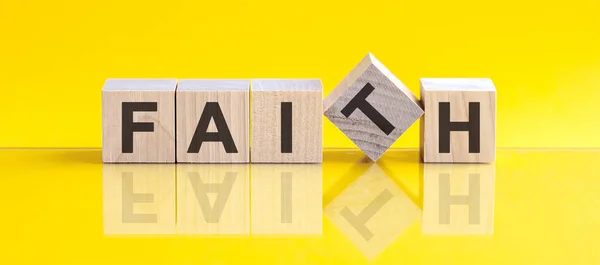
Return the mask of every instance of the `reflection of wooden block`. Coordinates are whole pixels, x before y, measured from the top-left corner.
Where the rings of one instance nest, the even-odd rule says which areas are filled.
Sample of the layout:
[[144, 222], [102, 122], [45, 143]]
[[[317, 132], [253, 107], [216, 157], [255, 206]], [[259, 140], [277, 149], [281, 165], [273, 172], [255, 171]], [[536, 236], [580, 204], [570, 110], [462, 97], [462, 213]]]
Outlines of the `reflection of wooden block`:
[[252, 80], [252, 138], [251, 159], [252, 163], [322, 163], [322, 86], [320, 80], [272, 80]]
[[167, 234], [175, 234], [175, 165], [124, 165], [104, 164], [103, 171], [103, 220], [105, 234], [134, 234], [138, 235]]
[[495, 164], [467, 165], [424, 164], [423, 186], [423, 218], [422, 230], [424, 234], [493, 234], [494, 201], [495, 193]]
[[390, 244], [420, 216], [420, 210], [405, 192], [401, 190], [384, 172], [377, 164], [373, 164], [369, 169], [345, 189], [325, 207], [325, 214], [368, 259], [373, 259]]
[[322, 234], [322, 166], [318, 165], [252, 165], [251, 203], [252, 221], [252, 234], [275, 234], [318, 235]]
[[249, 90], [250, 84], [249, 80], [180, 80], [176, 92], [177, 104], [177, 162], [231, 163], [249, 163]]
[[177, 83], [177, 79], [107, 79], [102, 91], [103, 153], [103, 161], [109, 163], [117, 162], [146, 163], [175, 163], [175, 91]]
[[426, 111], [421, 123], [421, 150], [424, 162], [446, 162], [455, 163], [459, 162], [484, 163], [495, 161], [496, 95], [496, 89], [490, 79], [468, 78], [427, 78], [421, 80], [421, 98]]
[[216, 165], [177, 165], [177, 229], [179, 234], [202, 234], [206, 235], [235, 234], [240, 235], [249, 234], [250, 214], [249, 165]]
[[380, 62], [372, 54], [368, 54], [341, 82], [324, 100], [324, 108], [325, 116], [353, 141], [368, 157], [375, 161], [423, 114], [419, 101], [405, 85], [397, 78]]

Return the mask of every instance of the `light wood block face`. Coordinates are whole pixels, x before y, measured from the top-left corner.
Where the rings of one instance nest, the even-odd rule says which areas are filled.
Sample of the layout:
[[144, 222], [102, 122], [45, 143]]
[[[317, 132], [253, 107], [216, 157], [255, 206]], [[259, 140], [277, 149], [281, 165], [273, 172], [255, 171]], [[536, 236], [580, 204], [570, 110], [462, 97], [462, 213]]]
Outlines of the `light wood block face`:
[[423, 204], [422, 233], [427, 234], [484, 234], [489, 235], [493, 234], [494, 220], [495, 174], [495, 164], [468, 165], [442, 164], [425, 164], [423, 178]]
[[137, 235], [176, 234], [175, 213], [176, 209], [175, 192], [175, 165], [156, 164], [152, 165], [104, 164], [102, 180], [104, 234], [117, 235], [124, 235], [128, 234]]
[[341, 82], [324, 100], [324, 115], [355, 143], [369, 158], [375, 161], [422, 115], [423, 111], [418, 100], [411, 91], [380, 62], [372, 54], [368, 54]]
[[250, 162], [249, 133], [249, 96], [250, 80], [180, 80], [176, 91], [177, 107], [177, 163], [246, 163]]
[[323, 214], [322, 205], [322, 164], [298, 165], [290, 165], [252, 165], [251, 203], [252, 207], [252, 234], [279, 235], [283, 234], [304, 235], [322, 235], [322, 218]]
[[103, 87], [102, 94], [103, 152], [103, 162], [108, 163], [175, 163], [175, 91], [177, 83], [177, 79], [108, 79]]
[[491, 80], [482, 78], [427, 78], [421, 80], [421, 99], [426, 111], [422, 118], [421, 125], [421, 151], [424, 162], [445, 163], [487, 163], [495, 161], [496, 99], [496, 90]]
[[373, 164], [369, 169], [345, 189], [325, 207], [325, 214], [368, 259], [373, 259], [390, 244], [405, 230], [412, 224], [417, 222], [421, 212], [417, 205], [384, 172], [377, 164]]
[[322, 86], [320, 80], [314, 79], [297, 80], [289, 79], [261, 79], [252, 81], [252, 136], [251, 159], [252, 163], [322, 163]]
[[250, 188], [249, 165], [220, 164], [204, 165], [181, 164], [177, 166], [177, 230], [179, 234], [210, 235], [248, 235], [250, 231]]

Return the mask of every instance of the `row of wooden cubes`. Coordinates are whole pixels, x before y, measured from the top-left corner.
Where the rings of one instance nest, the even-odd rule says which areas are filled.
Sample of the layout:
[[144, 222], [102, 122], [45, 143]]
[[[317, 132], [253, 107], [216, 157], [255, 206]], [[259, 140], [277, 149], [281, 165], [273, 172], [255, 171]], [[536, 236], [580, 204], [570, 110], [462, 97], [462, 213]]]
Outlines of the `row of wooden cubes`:
[[[249, 163], [251, 156], [254, 163], [320, 163], [322, 159], [322, 82], [316, 79], [294, 80], [270, 79], [252, 80], [252, 92], [250, 92], [251, 80], [192, 80], [162, 79], [108, 79], [103, 90], [103, 162], [157, 163]], [[252, 120], [252, 141], [250, 137], [250, 116]]]
[[321, 80], [315, 79], [196, 80], [156, 79], [108, 79], [103, 89], [103, 162], [115, 163], [322, 163], [322, 115], [326, 117], [372, 160], [376, 161], [414, 122], [421, 119], [421, 155], [424, 162], [473, 163], [495, 162], [496, 90], [491, 80], [486, 78], [421, 78], [421, 101], [372, 54], [368, 54], [323, 100]]

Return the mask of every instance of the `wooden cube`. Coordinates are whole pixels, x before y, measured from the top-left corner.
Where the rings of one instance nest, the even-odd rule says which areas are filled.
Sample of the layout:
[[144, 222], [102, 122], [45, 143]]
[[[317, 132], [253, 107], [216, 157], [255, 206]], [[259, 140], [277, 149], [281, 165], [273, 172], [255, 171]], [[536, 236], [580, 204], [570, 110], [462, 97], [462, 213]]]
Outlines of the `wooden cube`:
[[484, 78], [426, 78], [421, 80], [421, 99], [426, 111], [422, 118], [421, 125], [421, 151], [424, 162], [457, 163], [487, 163], [495, 161], [496, 100], [496, 90], [491, 80]]
[[370, 260], [374, 258], [396, 239], [400, 234], [412, 224], [416, 222], [421, 213], [421, 211], [405, 192], [400, 189], [396, 183], [376, 164], [372, 164], [362, 175], [347, 187], [325, 207], [325, 214], [358, 249]]
[[249, 165], [218, 164], [202, 165], [183, 164], [177, 166], [177, 228], [178, 234], [210, 235], [250, 235], [250, 184]]
[[252, 136], [251, 159], [252, 163], [322, 163], [322, 88], [321, 81], [317, 79], [296, 80], [292, 79], [260, 79], [252, 81]]
[[371, 159], [375, 161], [424, 113], [415, 95], [378, 60], [373, 55], [369, 53], [335, 88], [324, 100], [324, 115], [348, 137]]
[[322, 235], [322, 219], [323, 215], [322, 204], [322, 164], [302, 165], [289, 165], [252, 165], [251, 204], [252, 234], [256, 235], [261, 234], [277, 235], [282, 234], [307, 235]]
[[156, 164], [152, 165], [104, 164], [102, 170], [103, 216], [104, 234], [117, 235], [124, 235], [128, 234], [139, 235], [170, 234], [176, 234], [175, 216], [176, 211], [175, 184], [175, 165]]
[[177, 79], [107, 79], [102, 90], [102, 108], [103, 142], [102, 146], [103, 162], [110, 163], [175, 163], [175, 94]]
[[249, 149], [249, 96], [250, 80], [180, 80], [176, 91], [177, 141], [177, 163], [248, 163], [250, 158]]
[[423, 170], [423, 206], [422, 233], [427, 234], [492, 234], [494, 225], [495, 172], [495, 164], [484, 164], [474, 165], [464, 164], [460, 165], [452, 164], [425, 164]]

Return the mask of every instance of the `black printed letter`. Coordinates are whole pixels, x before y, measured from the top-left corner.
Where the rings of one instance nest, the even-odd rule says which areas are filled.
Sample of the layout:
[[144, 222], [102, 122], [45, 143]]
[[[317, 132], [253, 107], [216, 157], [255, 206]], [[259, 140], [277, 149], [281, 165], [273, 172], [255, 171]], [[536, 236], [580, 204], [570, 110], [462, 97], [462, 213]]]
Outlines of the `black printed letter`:
[[[188, 149], [186, 153], [198, 153], [203, 142], [222, 142], [226, 153], [236, 153], [238, 152], [219, 105], [217, 102], [207, 102], [197, 125], [195, 132]], [[210, 123], [211, 118], [213, 119], [217, 129], [217, 132], [206, 132]]]
[[150, 122], [133, 122], [133, 112], [136, 111], [157, 112], [157, 102], [122, 102], [122, 153], [133, 153], [133, 132], [154, 132], [154, 123]]

